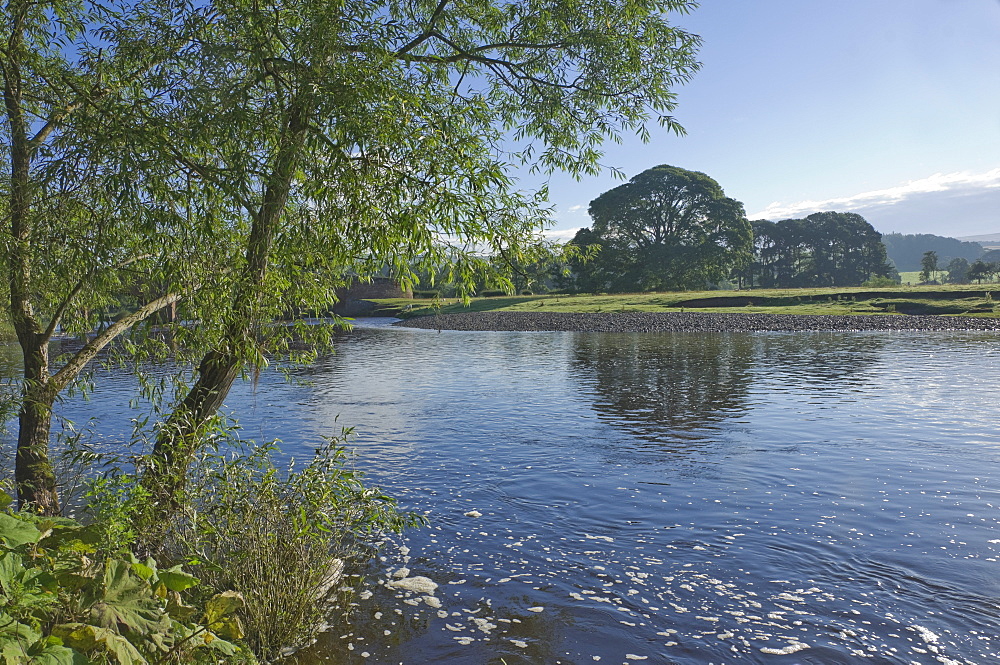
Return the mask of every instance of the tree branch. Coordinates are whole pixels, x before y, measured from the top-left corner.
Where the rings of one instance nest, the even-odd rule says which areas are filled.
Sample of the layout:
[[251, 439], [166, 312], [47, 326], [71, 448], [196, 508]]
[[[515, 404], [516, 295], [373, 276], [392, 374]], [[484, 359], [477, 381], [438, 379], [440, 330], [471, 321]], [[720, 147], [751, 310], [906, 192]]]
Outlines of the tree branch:
[[154, 313], [182, 299], [182, 295], [178, 293], [171, 293], [151, 301], [136, 311], [121, 317], [82, 348], [51, 378], [50, 383], [53, 391], [57, 393], [66, 387], [98, 353], [119, 335], [134, 325], [144, 320]]
[[435, 35], [435, 24], [443, 12], [449, 0], [441, 0], [431, 16], [427, 27], [422, 34], [418, 36], [397, 51], [393, 56], [398, 57], [407, 53]]
[[[60, 302], [52, 316], [50, 321], [46, 329], [43, 334], [45, 340], [50, 339], [60, 322], [65, 311], [87, 283], [97, 273], [98, 269], [96, 267], [86, 273]], [[128, 265], [137, 261], [154, 256], [150, 254], [134, 257], [111, 267], [116, 269], [123, 268]]]

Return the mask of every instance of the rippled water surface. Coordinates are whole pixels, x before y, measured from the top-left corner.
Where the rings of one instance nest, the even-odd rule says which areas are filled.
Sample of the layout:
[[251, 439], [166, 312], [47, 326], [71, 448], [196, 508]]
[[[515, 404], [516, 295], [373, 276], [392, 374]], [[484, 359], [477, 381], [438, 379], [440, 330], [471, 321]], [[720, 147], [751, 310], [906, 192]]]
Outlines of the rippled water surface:
[[[391, 541], [360, 594], [350, 624], [336, 626], [301, 661], [344, 663], [752, 663], [1000, 663], [1000, 528], [1000, 435], [996, 386], [1000, 378], [1000, 337], [982, 333], [780, 333], [737, 335], [434, 332], [374, 327], [345, 335], [337, 353], [295, 373], [301, 381], [286, 384], [277, 373], [240, 387], [228, 401], [250, 437], [283, 439], [290, 454], [305, 456], [321, 436], [354, 424], [359, 466], [406, 507], [427, 512], [432, 525]], [[88, 414], [127, 415], [126, 403], [104, 387], [83, 410]], [[424, 576], [439, 585], [432, 594], [397, 591], [388, 585], [394, 575]]]

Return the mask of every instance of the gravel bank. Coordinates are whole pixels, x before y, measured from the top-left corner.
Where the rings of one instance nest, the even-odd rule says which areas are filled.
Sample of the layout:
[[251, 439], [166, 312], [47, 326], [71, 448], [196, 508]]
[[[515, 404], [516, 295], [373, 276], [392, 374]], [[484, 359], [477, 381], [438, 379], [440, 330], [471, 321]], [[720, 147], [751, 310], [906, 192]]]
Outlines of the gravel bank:
[[569, 331], [592, 332], [747, 332], [770, 331], [916, 331], [986, 330], [1000, 330], [1000, 318], [975, 318], [944, 316], [868, 315], [786, 315], [782, 314], [646, 312], [618, 313], [541, 313], [519, 312], [472, 312], [411, 318], [395, 325], [427, 329], [475, 331]]

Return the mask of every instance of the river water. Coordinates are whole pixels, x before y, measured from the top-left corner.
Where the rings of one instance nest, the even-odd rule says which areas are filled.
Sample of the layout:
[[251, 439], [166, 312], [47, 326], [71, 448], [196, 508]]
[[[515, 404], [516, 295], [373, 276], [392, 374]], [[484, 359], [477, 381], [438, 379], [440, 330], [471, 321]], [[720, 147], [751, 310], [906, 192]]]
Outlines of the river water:
[[[234, 391], [228, 404], [252, 439], [282, 438], [288, 455], [306, 456], [321, 438], [353, 424], [358, 466], [405, 507], [426, 512], [431, 526], [389, 540], [361, 590], [349, 622], [337, 625], [299, 660], [304, 663], [567, 663], [641, 663], [984, 664], [1000, 662], [1000, 434], [996, 385], [1000, 377], [1000, 339], [993, 333], [810, 333], [700, 334], [478, 333], [400, 329], [371, 324], [344, 336], [335, 354], [294, 372], [295, 382], [270, 372]], [[70, 416], [125, 420], [130, 408], [113, 383], [101, 383], [87, 405], [65, 406]], [[432, 594], [405, 592], [391, 586], [394, 574], [427, 577], [438, 585]]]

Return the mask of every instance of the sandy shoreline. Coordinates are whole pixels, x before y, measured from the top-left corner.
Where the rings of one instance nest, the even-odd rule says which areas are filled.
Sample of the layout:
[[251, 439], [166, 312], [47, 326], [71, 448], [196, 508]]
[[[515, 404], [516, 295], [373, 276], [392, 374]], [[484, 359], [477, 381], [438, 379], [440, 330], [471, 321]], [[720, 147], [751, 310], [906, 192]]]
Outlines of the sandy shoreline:
[[659, 312], [589, 313], [475, 312], [417, 317], [403, 321], [395, 325], [426, 329], [476, 331], [569, 331], [592, 332], [722, 332], [799, 331], [905, 331], [1000, 330], [1000, 318], [979, 318], [944, 316], [866, 315], [794, 315], [786, 314]]

